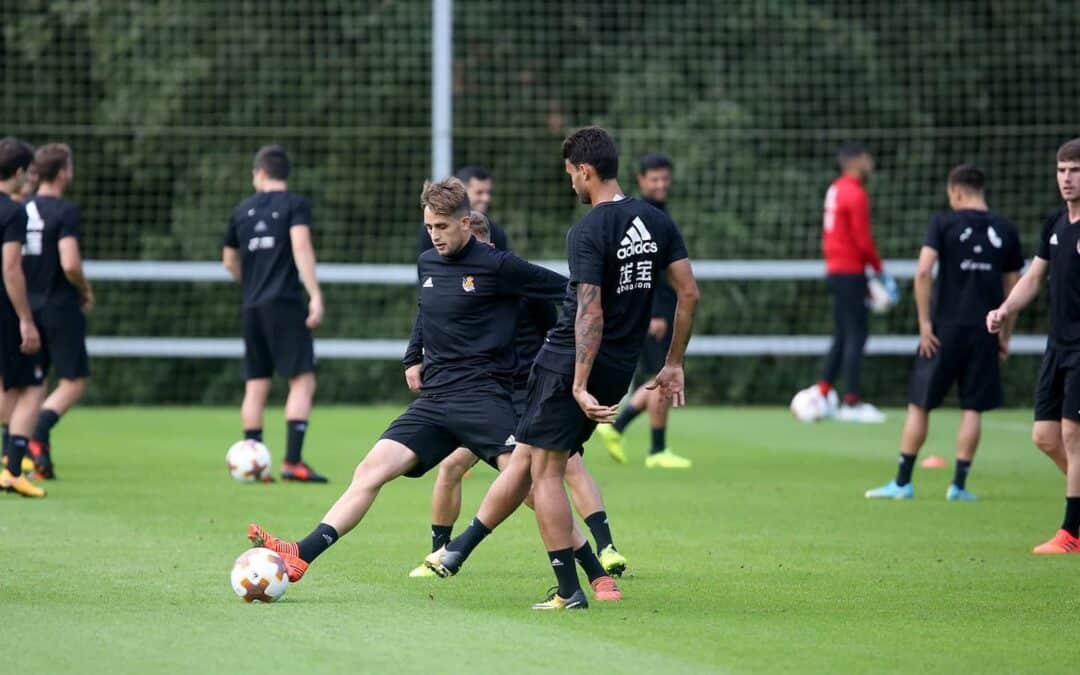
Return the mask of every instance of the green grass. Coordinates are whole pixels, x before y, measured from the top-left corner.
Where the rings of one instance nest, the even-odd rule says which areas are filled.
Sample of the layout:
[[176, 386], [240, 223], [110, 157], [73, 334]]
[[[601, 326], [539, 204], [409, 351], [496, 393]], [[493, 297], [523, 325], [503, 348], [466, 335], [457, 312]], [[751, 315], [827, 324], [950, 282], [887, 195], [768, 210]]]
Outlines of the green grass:
[[[347, 482], [353, 466], [398, 410], [389, 408], [317, 409], [309, 435], [308, 457], [335, 481], [329, 486], [241, 485], [230, 481], [223, 463], [224, 450], [237, 434], [237, 412], [218, 409], [79, 409], [61, 424], [54, 439], [60, 476], [41, 503], [0, 495], [0, 622], [9, 651], [3, 671], [20, 673], [169, 672], [546, 672], [1068, 672], [1075, 653], [1078, 558], [1035, 558], [1029, 548], [1054, 533], [1062, 512], [1062, 476], [1029, 443], [1029, 412], [1004, 412], [989, 416], [969, 485], [981, 502], [951, 505], [942, 499], [952, 471], [917, 471], [914, 503], [867, 503], [861, 492], [892, 477], [901, 416], [896, 410], [883, 426], [797, 425], [780, 409], [696, 409], [677, 412], [671, 444], [697, 462], [691, 473], [650, 473], [640, 464], [648, 426], [643, 418], [631, 432], [632, 465], [615, 467], [595, 444], [586, 457], [603, 488], [617, 545], [631, 561], [622, 602], [577, 613], [540, 614], [527, 609], [553, 582], [531, 513], [520, 511], [481, 546], [461, 575], [449, 580], [410, 580], [405, 574], [427, 552], [431, 478], [398, 481], [386, 488], [366, 521], [316, 563], [306, 578], [275, 605], [244, 605], [227, 584], [232, 560], [245, 548], [244, 527], [254, 518], [286, 537], [307, 534]], [[955, 414], [937, 414], [926, 453], [950, 456]], [[483, 467], [466, 481], [464, 519], [471, 516], [493, 474]], [[280, 416], [268, 421], [270, 447], [282, 448]]]

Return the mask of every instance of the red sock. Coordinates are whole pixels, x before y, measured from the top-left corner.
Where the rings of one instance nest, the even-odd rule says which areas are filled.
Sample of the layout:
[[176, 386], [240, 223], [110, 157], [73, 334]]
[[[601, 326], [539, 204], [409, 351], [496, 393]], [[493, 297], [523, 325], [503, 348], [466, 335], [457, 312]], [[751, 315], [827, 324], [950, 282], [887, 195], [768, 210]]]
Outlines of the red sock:
[[851, 406], [856, 405], [859, 401], [859, 396], [853, 393], [849, 393], [844, 396], [843, 400], [844, 404]]
[[822, 396], [827, 396], [829, 392], [832, 388], [830, 383], [826, 381], [822, 380], [817, 383], [817, 385]]

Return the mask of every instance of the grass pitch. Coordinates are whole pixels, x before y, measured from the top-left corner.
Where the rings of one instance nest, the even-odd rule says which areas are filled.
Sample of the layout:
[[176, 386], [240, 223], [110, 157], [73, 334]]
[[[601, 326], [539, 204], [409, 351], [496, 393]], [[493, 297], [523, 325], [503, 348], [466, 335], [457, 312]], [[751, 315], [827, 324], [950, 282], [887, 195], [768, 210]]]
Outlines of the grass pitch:
[[[893, 410], [885, 426], [799, 425], [778, 409], [691, 409], [676, 412], [670, 443], [696, 462], [692, 472], [648, 472], [642, 465], [648, 430], [645, 418], [630, 429], [631, 465], [615, 466], [594, 442], [585, 457], [603, 487], [617, 547], [629, 557], [623, 602], [574, 613], [536, 613], [527, 609], [553, 582], [532, 515], [521, 510], [478, 549], [460, 576], [449, 580], [412, 580], [405, 575], [427, 553], [431, 478], [396, 481], [384, 490], [367, 520], [331, 550], [276, 605], [245, 605], [234, 596], [227, 580], [233, 559], [246, 548], [245, 527], [254, 518], [282, 536], [306, 535], [345, 486], [356, 463], [399, 408], [317, 408], [307, 442], [309, 460], [334, 480], [329, 486], [239, 485], [227, 476], [223, 453], [239, 433], [236, 410], [204, 409], [77, 409], [54, 433], [59, 479], [41, 503], [0, 494], [0, 593], [6, 649], [3, 671], [20, 673], [515, 672], [691, 673], [706, 672], [1069, 672], [1074, 657], [1080, 557], [1035, 558], [1029, 548], [1052, 535], [1062, 516], [1063, 478], [1031, 445], [1028, 411], [990, 414], [968, 487], [982, 499], [970, 505], [943, 501], [952, 471], [915, 471], [916, 501], [905, 503], [866, 502], [862, 491], [888, 481], [894, 469], [901, 414]], [[951, 455], [956, 414], [936, 413], [925, 454]], [[480, 466], [466, 484], [462, 524], [473, 514], [494, 473]], [[284, 423], [271, 416], [266, 439], [280, 462]]]

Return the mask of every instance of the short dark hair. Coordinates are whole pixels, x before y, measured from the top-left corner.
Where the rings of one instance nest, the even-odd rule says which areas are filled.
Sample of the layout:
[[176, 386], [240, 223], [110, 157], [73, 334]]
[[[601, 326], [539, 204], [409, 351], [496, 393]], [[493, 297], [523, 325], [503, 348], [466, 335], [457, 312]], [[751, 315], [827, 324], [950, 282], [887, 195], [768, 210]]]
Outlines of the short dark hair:
[[869, 148], [865, 144], [858, 142], [846, 142], [839, 147], [836, 154], [836, 161], [842, 167], [852, 160], [862, 156], [870, 154]]
[[39, 147], [34, 156], [34, 167], [41, 182], [51, 182], [55, 180], [61, 170], [67, 169], [72, 159], [72, 150], [67, 144], [59, 143], [52, 143]]
[[289, 157], [283, 146], [276, 144], [265, 146], [259, 149], [254, 158], [253, 166], [254, 170], [263, 170], [269, 178], [276, 180], [285, 180], [290, 176], [292, 165]]
[[972, 164], [965, 163], [955, 167], [949, 172], [947, 181], [949, 186], [959, 187], [974, 192], [981, 193], [985, 190], [986, 180], [985, 173], [978, 167]]
[[660, 153], [651, 153], [644, 156], [639, 160], [638, 175], [640, 176], [644, 175], [650, 171], [663, 169], [672, 170], [674, 165], [671, 160], [666, 154]]
[[0, 139], [0, 180], [7, 180], [13, 178], [19, 169], [28, 170], [34, 159], [34, 152], [32, 146], [21, 140], [11, 136]]
[[464, 183], [455, 177], [451, 177], [437, 182], [428, 181], [424, 183], [421, 198], [421, 208], [431, 208], [433, 213], [443, 216], [455, 216], [461, 214], [468, 214], [470, 210], [469, 199]]
[[1056, 158], [1058, 162], [1080, 162], [1080, 138], [1075, 138], [1066, 142], [1058, 149]]
[[606, 130], [597, 126], [591, 126], [577, 130], [564, 140], [562, 151], [563, 158], [576, 165], [581, 164], [587, 164], [592, 165], [602, 180], [616, 179], [618, 172], [618, 151], [614, 140]]
[[454, 175], [467, 186], [471, 180], [487, 181], [492, 179], [492, 175], [485, 167], [478, 165], [468, 165], [460, 168]]

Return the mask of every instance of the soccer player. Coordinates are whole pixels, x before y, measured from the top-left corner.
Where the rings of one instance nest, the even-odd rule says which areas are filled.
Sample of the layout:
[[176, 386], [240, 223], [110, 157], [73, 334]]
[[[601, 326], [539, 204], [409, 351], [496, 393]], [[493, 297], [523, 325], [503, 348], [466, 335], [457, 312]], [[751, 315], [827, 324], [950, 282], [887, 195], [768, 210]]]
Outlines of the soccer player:
[[[467, 447], [493, 465], [514, 445], [515, 418], [509, 385], [516, 367], [514, 344], [516, 319], [521, 297], [553, 301], [563, 294], [566, 284], [563, 276], [476, 241], [469, 229], [469, 203], [464, 185], [455, 178], [425, 185], [420, 199], [434, 248], [418, 257], [419, 304], [413, 338], [424, 340], [419, 398], [386, 430], [354, 472], [352, 483], [310, 534], [298, 542], [281, 541], [256, 524], [249, 525], [249, 538], [255, 546], [266, 546], [284, 555], [291, 581], [298, 581], [311, 562], [362, 520], [382, 487], [399, 476], [420, 477], [460, 447]], [[591, 566], [604, 575], [594, 554]]]
[[699, 293], [679, 230], [663, 212], [639, 200], [625, 197], [617, 181], [618, 153], [613, 138], [602, 128], [588, 127], [571, 134], [563, 143], [564, 164], [578, 199], [594, 208], [568, 232], [567, 243], [570, 278], [561, 318], [537, 356], [528, 385], [526, 410], [515, 435], [518, 442], [508, 467], [496, 478], [468, 529], [425, 560], [441, 576], [455, 575], [474, 548], [522, 503], [531, 488], [540, 532], [558, 582], [553, 594], [533, 607], [542, 610], [576, 609], [588, 607], [572, 561], [574, 520], [563, 486], [568, 455], [588, 439], [598, 423], [611, 422], [630, 383], [651, 316], [653, 288], [658, 271], [665, 268], [678, 297], [673, 339], [666, 365], [656, 377], [656, 384], [680, 406], [684, 400], [682, 363]]
[[[575, 507], [596, 539], [598, 556], [604, 571], [612, 576], [620, 576], [625, 571], [627, 560], [614, 546], [606, 512], [598, 484], [584, 465], [581, 452], [572, 454], [568, 462], [566, 479]], [[525, 410], [528, 378], [534, 360], [548, 332], [557, 322], [557, 313], [552, 301], [522, 298], [516, 320], [515, 348], [517, 352], [517, 366], [513, 378], [512, 400], [516, 419], [520, 419]], [[459, 448], [440, 464], [432, 494], [432, 552], [437, 551], [450, 541], [453, 525], [460, 516], [462, 481], [467, 471], [479, 460], [468, 448]], [[588, 575], [596, 597], [601, 600], [616, 599], [621, 596], [610, 577], [593, 575], [597, 570], [591, 567], [592, 550], [583, 546], [584, 538], [575, 543], [575, 555]], [[417, 340], [412, 343], [405, 359], [407, 384], [414, 393], [419, 393], [422, 362], [422, 344]], [[490, 245], [490, 225], [484, 215], [474, 211], [470, 216], [469, 225], [472, 234], [479, 242]], [[410, 578], [436, 577], [435, 571], [423, 564], [410, 572]], [[499, 470], [509, 459], [509, 446], [505, 454], [499, 455], [495, 468]]]
[[[497, 250], [510, 251], [506, 232], [488, 215], [493, 191], [493, 178], [491, 174], [486, 168], [476, 165], [468, 165], [459, 169], [455, 175], [466, 187], [470, 203], [471, 210], [478, 212], [486, 217], [491, 231], [491, 241]], [[417, 234], [417, 257], [433, 247], [431, 239], [425, 225], [421, 224]]]
[[10, 416], [4, 469], [0, 474], [0, 490], [17, 493], [25, 497], [45, 498], [45, 490], [31, 482], [22, 472], [22, 461], [29, 449], [29, 439], [37, 414], [43, 378], [34, 356], [40, 348], [40, 338], [27, 295], [22, 253], [26, 240], [27, 215], [24, 207], [11, 198], [21, 191], [34, 157], [33, 148], [15, 137], [0, 138], [0, 244], [2, 248], [2, 270], [3, 290], [0, 294], [0, 360], [2, 364], [4, 405]]
[[[980, 437], [982, 413], [1000, 406], [1003, 400], [999, 361], [1007, 355], [1013, 320], [995, 337], [984, 330], [986, 314], [998, 306], [1017, 283], [1024, 260], [1016, 227], [989, 209], [985, 197], [985, 174], [973, 165], [963, 164], [951, 169], [946, 183], [950, 211], [935, 215], [928, 226], [919, 257], [914, 290], [918, 314], [920, 338], [910, 381], [907, 415], [901, 439], [899, 468], [893, 481], [864, 495], [872, 499], [910, 499], [914, 496], [912, 473], [918, 453], [927, 438], [930, 411], [940, 406], [953, 383], [957, 382], [962, 416], [956, 439], [956, 463], [954, 476], [945, 496], [948, 501], [973, 501], [976, 497], [965, 486]], [[931, 310], [931, 290], [935, 263], [939, 269]]]
[[[827, 273], [826, 285], [832, 298], [834, 325], [832, 344], [824, 362], [823, 375], [816, 388], [827, 403], [827, 409], [841, 421], [879, 423], [885, 421], [885, 415], [873, 405], [860, 400], [860, 383], [863, 352], [868, 335], [867, 281], [865, 269], [869, 266], [880, 277], [883, 273], [882, 263], [871, 233], [869, 200], [864, 184], [874, 170], [873, 156], [862, 144], [848, 143], [839, 148], [837, 159], [842, 174], [831, 185], [825, 197], [822, 241]], [[845, 378], [846, 392], [839, 407], [833, 386], [842, 368]]]
[[987, 328], [992, 334], [1007, 331], [1013, 318], [1037, 297], [1042, 282], [1049, 273], [1051, 327], [1035, 393], [1033, 441], [1062, 467], [1061, 454], [1065, 455], [1066, 483], [1066, 509], [1062, 526], [1050, 540], [1034, 548], [1036, 554], [1080, 553], [1080, 226], [1080, 142], [1080, 138], [1075, 138], [1060, 146], [1056, 158], [1057, 182], [1065, 207], [1045, 222], [1031, 265], [999, 308], [987, 313]]
[[[283, 147], [272, 145], [261, 148], [254, 157], [253, 182], [256, 193], [238, 204], [233, 211], [224, 240], [223, 263], [234, 279], [242, 284], [246, 387], [241, 413], [245, 438], [262, 442], [263, 415], [275, 370], [289, 381], [289, 391], [285, 406], [287, 445], [281, 476], [282, 480], [325, 484], [327, 480], [302, 460], [302, 449], [316, 386], [312, 330], [322, 323], [324, 312], [322, 293], [316, 277], [316, 261], [311, 232], [311, 207], [308, 199], [287, 190], [292, 163]], [[309, 298], [306, 308], [302, 300], [305, 289]]]
[[[646, 468], [677, 469], [690, 469], [692, 461], [674, 453], [667, 447], [666, 434], [670, 403], [653, 384], [652, 379], [663, 367], [670, 348], [677, 295], [662, 275], [656, 277], [656, 286], [654, 291], [652, 316], [638, 366], [638, 373], [647, 380], [635, 390], [612, 425], [598, 425], [597, 430], [610, 456], [621, 464], [627, 462], [622, 435], [625, 429], [641, 412], [647, 410], [651, 429], [651, 449], [645, 461]], [[644, 201], [667, 213], [667, 200], [672, 180], [673, 164], [666, 155], [657, 153], [645, 156], [640, 160], [637, 176], [639, 192]]]
[[50, 432], [60, 419], [84, 395], [89, 368], [86, 340], [87, 325], [85, 315], [93, 309], [94, 293], [84, 274], [80, 249], [81, 221], [79, 208], [62, 197], [75, 176], [71, 149], [65, 144], [49, 144], [37, 149], [34, 165], [40, 181], [37, 194], [26, 205], [28, 220], [23, 262], [31, 307], [41, 335], [42, 348], [38, 355], [38, 365], [46, 375], [52, 365], [60, 382], [46, 400], [38, 416], [30, 448], [36, 477], [49, 480], [56, 478], [50, 448]]

